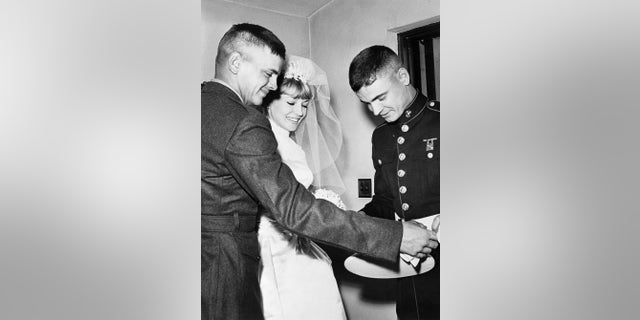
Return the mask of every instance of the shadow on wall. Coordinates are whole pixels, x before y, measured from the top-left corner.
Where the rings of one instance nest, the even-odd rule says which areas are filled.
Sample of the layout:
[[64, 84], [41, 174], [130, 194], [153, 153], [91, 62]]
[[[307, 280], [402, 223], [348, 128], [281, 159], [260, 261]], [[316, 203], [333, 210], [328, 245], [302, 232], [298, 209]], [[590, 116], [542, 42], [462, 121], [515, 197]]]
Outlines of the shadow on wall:
[[380, 303], [382, 304], [395, 303], [396, 289], [397, 279], [374, 279], [362, 277], [349, 272], [344, 266], [344, 260], [352, 254], [340, 249], [328, 246], [321, 245], [330, 257], [332, 261], [332, 265], [337, 282], [341, 285], [360, 288], [360, 298], [362, 302], [369, 303]]
[[371, 121], [376, 127], [383, 123], [384, 121], [384, 119], [382, 117], [374, 116], [372, 112], [369, 110], [367, 105], [361, 102], [360, 101], [360, 106], [366, 111], [366, 115], [367, 119]]

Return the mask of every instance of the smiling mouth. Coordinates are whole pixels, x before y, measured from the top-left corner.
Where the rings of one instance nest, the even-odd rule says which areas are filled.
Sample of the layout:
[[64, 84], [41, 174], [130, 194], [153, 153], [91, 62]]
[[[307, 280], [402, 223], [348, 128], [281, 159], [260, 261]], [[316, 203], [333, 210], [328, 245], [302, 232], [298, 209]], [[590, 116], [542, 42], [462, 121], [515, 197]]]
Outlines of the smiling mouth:
[[297, 124], [298, 123], [299, 123], [302, 118], [296, 118], [286, 117], [286, 119]]

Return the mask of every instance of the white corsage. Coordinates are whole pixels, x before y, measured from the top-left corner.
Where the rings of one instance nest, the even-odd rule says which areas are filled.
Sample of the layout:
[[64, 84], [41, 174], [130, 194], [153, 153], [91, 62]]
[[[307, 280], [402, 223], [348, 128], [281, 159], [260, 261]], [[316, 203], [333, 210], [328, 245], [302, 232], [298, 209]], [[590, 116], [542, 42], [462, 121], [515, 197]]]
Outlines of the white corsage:
[[314, 196], [318, 199], [323, 199], [328, 201], [332, 203], [338, 207], [339, 208], [345, 210], [346, 206], [337, 193], [331, 190], [323, 188], [319, 188], [321, 189], [316, 189], [313, 193]]

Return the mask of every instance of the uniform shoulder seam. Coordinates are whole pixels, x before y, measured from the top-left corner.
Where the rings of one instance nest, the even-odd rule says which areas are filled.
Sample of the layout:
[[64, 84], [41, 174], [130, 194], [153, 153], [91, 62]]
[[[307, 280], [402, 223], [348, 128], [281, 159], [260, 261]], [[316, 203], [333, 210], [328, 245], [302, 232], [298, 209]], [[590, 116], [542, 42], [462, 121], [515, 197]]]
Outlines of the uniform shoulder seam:
[[427, 107], [428, 109], [439, 113], [440, 111], [440, 109], [439, 104], [434, 104], [434, 107], [431, 106], [431, 102], [433, 101], [430, 101], [427, 103]]
[[386, 125], [388, 125], [388, 123], [386, 122], [384, 122], [382, 123], [375, 128], [374, 131]]

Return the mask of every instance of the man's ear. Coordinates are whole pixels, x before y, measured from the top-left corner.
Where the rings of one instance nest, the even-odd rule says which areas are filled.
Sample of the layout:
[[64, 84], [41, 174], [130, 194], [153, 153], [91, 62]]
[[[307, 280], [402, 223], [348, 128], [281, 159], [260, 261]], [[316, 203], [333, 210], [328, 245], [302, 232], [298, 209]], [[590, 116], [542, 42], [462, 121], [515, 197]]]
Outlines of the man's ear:
[[397, 72], [396, 74], [397, 78], [402, 84], [406, 86], [410, 84], [411, 80], [410, 76], [407, 69], [403, 67], [400, 67]]
[[234, 74], [237, 74], [243, 59], [241, 54], [239, 52], [235, 51], [230, 54], [228, 59], [227, 61], [228, 65], [227, 66], [230, 71]]

